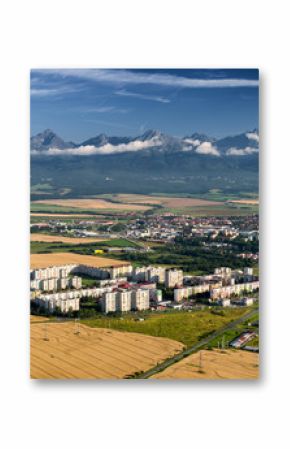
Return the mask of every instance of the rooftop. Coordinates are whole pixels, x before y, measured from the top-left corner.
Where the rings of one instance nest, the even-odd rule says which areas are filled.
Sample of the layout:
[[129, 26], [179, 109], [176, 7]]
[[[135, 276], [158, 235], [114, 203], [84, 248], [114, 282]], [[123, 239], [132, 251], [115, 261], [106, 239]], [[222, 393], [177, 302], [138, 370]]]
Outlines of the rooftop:
[[31, 254], [30, 263], [30, 268], [32, 269], [45, 268], [55, 266], [59, 266], [71, 264], [87, 265], [88, 266], [98, 268], [110, 267], [127, 266], [131, 264], [126, 261], [124, 261], [106, 258], [94, 256], [90, 256], [82, 255], [71, 253], [51, 253], [47, 254]]

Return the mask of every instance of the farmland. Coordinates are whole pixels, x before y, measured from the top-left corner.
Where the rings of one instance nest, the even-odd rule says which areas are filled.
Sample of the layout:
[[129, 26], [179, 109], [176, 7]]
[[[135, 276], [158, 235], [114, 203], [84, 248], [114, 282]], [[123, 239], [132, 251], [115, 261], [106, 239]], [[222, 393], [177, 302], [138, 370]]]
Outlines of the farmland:
[[31, 254], [30, 263], [31, 269], [35, 269], [44, 267], [55, 266], [59, 266], [67, 264], [82, 264], [94, 267], [102, 267], [121, 266], [129, 263], [123, 261], [112, 259], [93, 256], [88, 256], [70, 253], [52, 253], [50, 254]]
[[117, 203], [109, 201], [105, 199], [93, 198], [87, 199], [54, 199], [33, 201], [34, 208], [40, 207], [37, 205], [43, 206], [53, 207], [57, 206], [65, 208], [75, 208], [85, 210], [98, 210], [103, 209], [116, 210], [139, 210], [144, 211], [149, 208], [143, 205], [129, 204], [122, 202]]
[[91, 327], [98, 328], [107, 328], [129, 332], [134, 332], [159, 337], [164, 337], [181, 342], [187, 347], [196, 343], [211, 333], [247, 313], [249, 310], [248, 308], [240, 309], [228, 309], [221, 311], [222, 313], [218, 314], [211, 310], [203, 310], [190, 312], [176, 311], [161, 313], [144, 313], [145, 321], [136, 321], [136, 315], [130, 314], [121, 318], [111, 317], [101, 317], [89, 319], [85, 319], [81, 322]]
[[170, 339], [158, 338], [137, 334], [120, 332], [109, 329], [93, 329], [83, 325], [76, 325], [72, 322], [64, 323], [32, 323], [31, 328], [31, 378], [38, 379], [120, 379], [148, 369], [182, 350], [183, 345]]
[[76, 213], [66, 213], [68, 212], [60, 213], [54, 213], [42, 212], [44, 213], [38, 212], [31, 212], [30, 216], [33, 217], [41, 217], [64, 218], [76, 219], [85, 217], [88, 218], [94, 218], [94, 215], [92, 214]]
[[[43, 241], [41, 237], [40, 237], [35, 241], [31, 239], [31, 254], [40, 253], [52, 253], [73, 252], [85, 254], [89, 255], [93, 253], [96, 249], [101, 249], [106, 250], [107, 248], [112, 246], [116, 248], [120, 248], [120, 250], [125, 247], [134, 247], [138, 248], [138, 244], [121, 238], [119, 239], [104, 240], [96, 238], [92, 238], [92, 241], [86, 242], [86, 238], [77, 239], [73, 238], [71, 242], [69, 241], [55, 240], [55, 237], [51, 242]], [[44, 234], [39, 234], [41, 236]], [[114, 255], [115, 258], [115, 252]]]
[[232, 199], [225, 196], [217, 196], [213, 194], [213, 198], [184, 196], [154, 195], [122, 194], [104, 194], [97, 197], [93, 197], [77, 199], [44, 199], [31, 202], [31, 212], [32, 216], [77, 216], [81, 217], [98, 215], [101, 213], [110, 215], [134, 213], [143, 214], [149, 211], [156, 214], [161, 213], [187, 214], [193, 216], [222, 216], [229, 215], [236, 216], [257, 213], [258, 209], [258, 204], [257, 200], [252, 198], [243, 200], [236, 198]]
[[102, 241], [102, 239], [94, 238], [85, 238], [69, 237], [58, 235], [51, 235], [40, 233], [32, 233], [30, 236], [30, 241], [33, 242], [45, 242], [49, 243], [54, 242], [71, 243], [72, 244], [87, 243], [98, 242]]
[[228, 350], [224, 351], [216, 350], [203, 350], [191, 355], [152, 377], [152, 378], [165, 380], [176, 379], [209, 379], [213, 380], [224, 379], [257, 379], [259, 376], [259, 356], [258, 354], [245, 351]]
[[218, 205], [219, 203], [215, 201], [209, 201], [204, 199], [192, 198], [179, 197], [161, 196], [137, 195], [131, 194], [118, 194], [113, 196], [114, 200], [127, 203], [140, 204], [144, 204], [161, 205], [169, 208], [182, 207], [207, 206]]

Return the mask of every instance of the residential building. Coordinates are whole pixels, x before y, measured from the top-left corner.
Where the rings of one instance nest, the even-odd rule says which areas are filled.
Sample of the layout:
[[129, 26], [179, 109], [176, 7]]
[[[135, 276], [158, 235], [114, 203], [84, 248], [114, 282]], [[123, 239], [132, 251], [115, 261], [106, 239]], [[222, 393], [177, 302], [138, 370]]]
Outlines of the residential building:
[[177, 286], [181, 286], [183, 283], [183, 271], [178, 269], [167, 269], [165, 272], [165, 286], [168, 288], [173, 288]]

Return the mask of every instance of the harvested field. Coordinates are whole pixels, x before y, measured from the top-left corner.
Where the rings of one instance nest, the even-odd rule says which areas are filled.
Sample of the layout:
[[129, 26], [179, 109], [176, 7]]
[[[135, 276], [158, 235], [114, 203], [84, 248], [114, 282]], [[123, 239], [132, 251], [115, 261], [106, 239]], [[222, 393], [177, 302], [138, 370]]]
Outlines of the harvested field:
[[[152, 378], [161, 379], [209, 379], [213, 380], [222, 379], [257, 379], [259, 376], [259, 356], [258, 354], [240, 350], [228, 350], [224, 351], [218, 350], [204, 350], [190, 356], [166, 369], [162, 372], [152, 376]], [[200, 352], [202, 353], [201, 366], [200, 365]]]
[[30, 261], [30, 265], [31, 269], [44, 268], [52, 266], [59, 266], [67, 264], [81, 264], [86, 265], [97, 268], [102, 267], [108, 267], [130, 265], [127, 261], [123, 261], [114, 259], [105, 258], [94, 256], [90, 256], [82, 255], [71, 253], [49, 253], [47, 254], [31, 254]]
[[87, 243], [97, 242], [104, 241], [104, 239], [98, 238], [85, 238], [67, 237], [59, 235], [51, 235], [39, 233], [32, 233], [30, 236], [30, 241], [37, 242], [49, 242], [49, 243], [53, 242], [72, 243], [72, 244]]
[[[183, 347], [182, 344], [169, 339], [148, 336], [137, 334], [114, 331], [107, 329], [92, 329], [80, 324], [78, 329], [73, 322], [60, 323], [31, 324], [31, 378], [36, 379], [120, 379], [138, 372], [147, 370], [164, 360], [181, 351]], [[45, 341], [45, 334], [49, 340]], [[79, 334], [74, 333], [79, 329]]]
[[49, 318], [47, 317], [42, 316], [30, 315], [30, 322], [33, 323], [41, 322], [45, 321], [49, 321]]
[[[29, 215], [33, 216], [44, 217], [56, 217], [69, 218], [73, 218], [77, 219], [80, 217], [94, 218], [97, 216], [93, 214], [82, 214], [62, 213], [64, 214], [58, 213], [35, 213], [33, 212]], [[100, 217], [99, 214], [98, 217]]]
[[192, 198], [174, 197], [151, 196], [134, 194], [119, 194], [114, 198], [118, 201], [127, 202], [125, 203], [143, 204], [162, 205], [163, 207], [170, 208], [197, 207], [195, 206], [211, 206], [224, 204], [220, 202], [201, 199]]
[[231, 203], [238, 204], [253, 205], [259, 205], [259, 200], [257, 199], [253, 200], [247, 199], [241, 199], [239, 200], [230, 200], [226, 202]]
[[34, 201], [33, 204], [44, 204], [54, 206], [70, 207], [83, 209], [88, 210], [112, 209], [123, 210], [144, 210], [142, 211], [148, 210], [148, 207], [142, 205], [138, 205], [122, 203], [114, 203], [104, 199], [94, 198], [88, 199], [56, 199], [42, 200]]

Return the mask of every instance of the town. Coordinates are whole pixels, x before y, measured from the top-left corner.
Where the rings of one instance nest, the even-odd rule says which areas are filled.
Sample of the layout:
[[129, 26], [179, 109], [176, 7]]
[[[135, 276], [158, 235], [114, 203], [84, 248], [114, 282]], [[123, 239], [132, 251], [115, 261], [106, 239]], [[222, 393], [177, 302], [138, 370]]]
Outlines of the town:
[[[242, 270], [233, 270], [227, 267], [216, 268], [213, 274], [204, 276], [184, 275], [183, 269], [148, 266], [134, 267], [128, 263], [120, 262], [111, 266], [102, 266], [102, 260], [98, 257], [73, 254], [71, 256], [60, 253], [56, 253], [52, 255], [31, 255], [31, 262], [30, 283], [32, 307], [40, 312], [59, 313], [65, 314], [79, 311], [85, 298], [89, 298], [95, 302], [97, 310], [104, 313], [152, 310], [164, 310], [168, 308], [190, 310], [198, 303], [204, 303], [226, 307], [238, 305], [250, 306], [256, 298], [249, 296], [258, 291], [259, 287], [258, 277], [253, 275], [253, 269], [247, 266]], [[83, 288], [82, 283], [82, 276], [88, 276], [96, 281], [98, 285], [91, 288]], [[62, 263], [65, 256], [70, 263]]]

